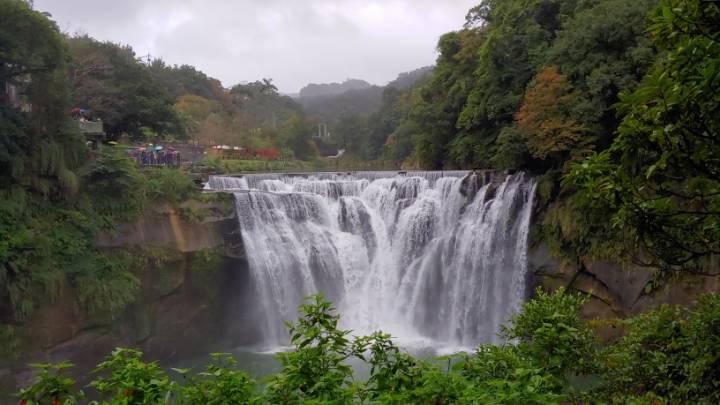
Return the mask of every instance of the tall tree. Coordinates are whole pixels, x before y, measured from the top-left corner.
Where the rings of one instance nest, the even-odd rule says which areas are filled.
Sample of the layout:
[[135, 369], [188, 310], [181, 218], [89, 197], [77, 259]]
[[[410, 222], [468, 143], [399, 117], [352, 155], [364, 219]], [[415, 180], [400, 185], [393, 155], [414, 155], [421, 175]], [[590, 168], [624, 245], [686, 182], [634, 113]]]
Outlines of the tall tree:
[[66, 78], [67, 56], [66, 44], [55, 23], [42, 14], [34, 11], [22, 0], [6, 0], [0, 2], [0, 58], [0, 85], [13, 84], [29, 99], [30, 111], [20, 111], [8, 105], [0, 105], [0, 181], [3, 185], [20, 184], [44, 195], [57, 196], [73, 192], [79, 187], [75, 171], [85, 154], [84, 143], [67, 114], [69, 109], [68, 90]]
[[590, 207], [612, 210], [612, 224], [629, 236], [626, 241], [640, 262], [667, 267], [700, 267], [711, 255], [720, 254], [720, 104], [720, 22], [720, 6], [715, 3], [692, 0], [665, 0], [653, 13], [650, 28], [654, 43], [663, 52], [637, 90], [622, 95], [619, 108], [623, 118], [617, 137], [610, 148], [575, 166], [567, 182], [581, 187], [581, 192]]
[[553, 164], [559, 164], [572, 157], [577, 158], [588, 153], [592, 145], [592, 141], [583, 125], [574, 115], [573, 108], [576, 103], [578, 96], [565, 76], [559, 73], [556, 67], [551, 66], [542, 70], [537, 76], [532, 85], [525, 94], [523, 101], [518, 111], [515, 115], [516, 124], [526, 140], [530, 154], [537, 159], [549, 161]]
[[183, 136], [182, 127], [179, 117], [173, 108], [173, 101], [169, 95], [151, 74], [147, 66], [138, 61], [132, 48], [108, 42], [99, 42], [87, 36], [70, 38], [70, 49], [72, 57], [70, 76], [72, 87], [72, 100], [76, 105], [89, 109], [93, 115], [103, 120], [107, 133], [114, 138], [125, 132], [135, 138], [142, 139], [149, 133], [154, 136]]

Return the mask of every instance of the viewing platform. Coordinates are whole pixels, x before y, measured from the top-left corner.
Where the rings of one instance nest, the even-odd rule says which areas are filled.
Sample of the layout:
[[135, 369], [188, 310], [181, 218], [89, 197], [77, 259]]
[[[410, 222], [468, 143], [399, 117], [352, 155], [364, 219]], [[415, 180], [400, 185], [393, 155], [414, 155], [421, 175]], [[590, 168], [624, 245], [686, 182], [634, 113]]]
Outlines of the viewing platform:
[[82, 121], [78, 120], [77, 122], [81, 133], [85, 135], [105, 135], [103, 127], [103, 121]]

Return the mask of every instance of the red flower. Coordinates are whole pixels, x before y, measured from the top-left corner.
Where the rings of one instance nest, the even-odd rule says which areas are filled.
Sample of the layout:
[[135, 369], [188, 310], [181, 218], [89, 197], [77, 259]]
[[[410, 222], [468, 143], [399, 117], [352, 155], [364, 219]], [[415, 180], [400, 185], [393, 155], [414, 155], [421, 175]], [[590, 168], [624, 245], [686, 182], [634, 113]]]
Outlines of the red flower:
[[128, 388], [125, 388], [123, 392], [124, 396], [127, 397], [129, 396], [129, 392]]

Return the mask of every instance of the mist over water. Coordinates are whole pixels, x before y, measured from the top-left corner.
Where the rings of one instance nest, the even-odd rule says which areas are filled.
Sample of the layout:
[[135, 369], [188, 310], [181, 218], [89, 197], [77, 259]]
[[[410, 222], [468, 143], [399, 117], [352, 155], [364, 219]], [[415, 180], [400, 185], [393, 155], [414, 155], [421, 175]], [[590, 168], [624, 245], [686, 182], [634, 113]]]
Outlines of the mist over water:
[[496, 342], [499, 325], [518, 309], [526, 296], [527, 242], [535, 183], [522, 173], [508, 175], [456, 172], [357, 172], [350, 175], [318, 174], [307, 177], [283, 175], [252, 175], [241, 178], [215, 176], [210, 178], [208, 188], [232, 191], [256, 297], [254, 301], [265, 347], [281, 346], [288, 343], [287, 331], [282, 321], [297, 319], [297, 307], [306, 295], [321, 292], [334, 303], [342, 315], [341, 325], [359, 335], [381, 330], [391, 333], [404, 345], [440, 348], [470, 348], [482, 342]]

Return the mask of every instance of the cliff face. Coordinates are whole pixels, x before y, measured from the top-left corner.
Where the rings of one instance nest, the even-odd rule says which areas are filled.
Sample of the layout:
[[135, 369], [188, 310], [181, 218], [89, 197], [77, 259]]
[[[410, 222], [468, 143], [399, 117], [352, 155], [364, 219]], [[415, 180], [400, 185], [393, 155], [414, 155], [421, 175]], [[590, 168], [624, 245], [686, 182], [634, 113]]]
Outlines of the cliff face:
[[[540, 243], [529, 251], [528, 259], [531, 276], [530, 282], [533, 288], [540, 287], [551, 290], [563, 287], [570, 291], [575, 291], [590, 295], [590, 299], [583, 309], [583, 315], [586, 319], [595, 320], [622, 318], [639, 314], [644, 311], [655, 309], [664, 304], [692, 306], [699, 294], [717, 291], [720, 287], [720, 275], [700, 275], [688, 274], [666, 281], [655, 288], [652, 283], [653, 269], [631, 265], [623, 265], [607, 261], [585, 261], [572, 265], [566, 265], [557, 260], [553, 259], [544, 243]], [[600, 333], [603, 338], [611, 339], [620, 335], [621, 331], [610, 327], [602, 327]]]
[[151, 210], [143, 214], [136, 222], [122, 226], [115, 232], [100, 235], [95, 242], [99, 248], [137, 256], [139, 265], [131, 271], [141, 284], [135, 300], [117, 319], [104, 319], [90, 316], [77, 309], [76, 296], [70, 283], [62, 281], [54, 300], [41, 306], [30, 320], [17, 329], [20, 358], [7, 360], [0, 368], [0, 392], [12, 392], [32, 375], [26, 364], [33, 362], [53, 362], [66, 360], [75, 364], [75, 372], [83, 383], [94, 365], [116, 347], [138, 347], [151, 359], [167, 363], [179, 357], [207, 353], [228, 336], [226, 302], [237, 299], [237, 286], [247, 285], [244, 256], [231, 196], [220, 196], [212, 203], [188, 202], [177, 208], [165, 207]]

